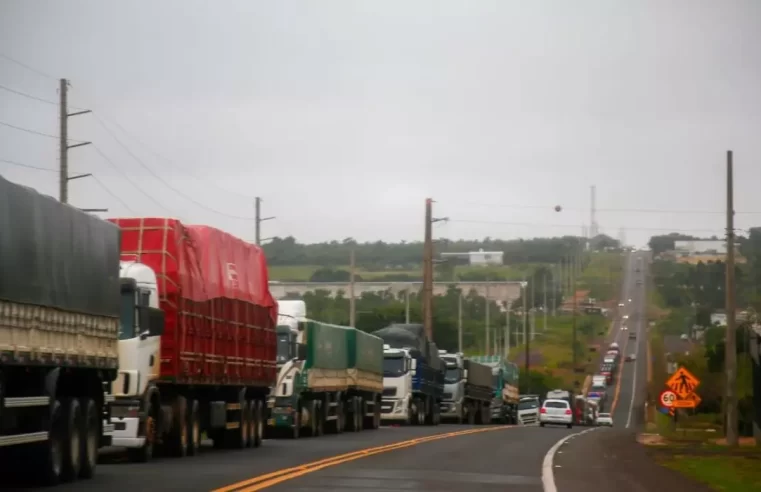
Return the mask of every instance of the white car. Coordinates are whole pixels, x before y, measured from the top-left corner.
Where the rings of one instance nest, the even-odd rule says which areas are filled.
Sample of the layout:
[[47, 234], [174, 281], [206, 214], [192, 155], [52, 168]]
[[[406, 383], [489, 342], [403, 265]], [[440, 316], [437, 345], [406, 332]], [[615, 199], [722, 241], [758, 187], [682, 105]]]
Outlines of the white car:
[[570, 404], [566, 400], [556, 399], [547, 399], [544, 402], [540, 410], [540, 426], [543, 427], [547, 424], [552, 425], [566, 425], [569, 429], [573, 427], [573, 416]]
[[621, 330], [628, 330], [628, 328], [624, 323], [621, 327]]
[[599, 413], [597, 417], [595, 422], [597, 426], [606, 426], [613, 427], [613, 422], [612, 417], [610, 413]]
[[626, 320], [630, 317], [628, 315], [623, 315], [622, 319]]
[[618, 305], [618, 307], [623, 307], [626, 305], [622, 302], [621, 301]]

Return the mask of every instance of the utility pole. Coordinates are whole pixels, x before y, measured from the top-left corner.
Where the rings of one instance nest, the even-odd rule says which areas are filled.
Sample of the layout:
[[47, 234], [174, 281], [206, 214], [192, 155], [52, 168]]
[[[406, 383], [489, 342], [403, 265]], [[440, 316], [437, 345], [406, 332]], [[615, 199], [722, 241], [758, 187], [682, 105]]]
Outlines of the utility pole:
[[736, 327], [735, 268], [735, 246], [733, 196], [733, 151], [727, 151], [727, 182], [726, 239], [727, 243], [726, 274], [726, 286], [725, 290], [726, 300], [727, 330], [726, 337], [725, 368], [727, 380], [726, 389], [726, 400], [725, 414], [727, 446], [737, 447], [739, 443], [738, 434], [738, 415], [736, 390], [737, 378]]
[[531, 317], [530, 324], [530, 338], [533, 342], [535, 335], [535, 306], [535, 292], [536, 276], [536, 272], [533, 272], [531, 278], [530, 284], [531, 290], [531, 295], [529, 311]]
[[552, 276], [552, 316], [555, 318], [556, 314], [557, 298], [556, 300], [557, 292], [557, 264], [553, 265]]
[[486, 287], [485, 304], [485, 354], [491, 355], [490, 336], [490, 312], [489, 287], [487, 283]]
[[462, 353], [463, 349], [463, 312], [462, 314], [463, 306], [463, 299], [462, 290], [458, 289], [459, 294], [458, 295], [458, 352]]
[[524, 300], [523, 323], [524, 338], [525, 352], [525, 357], [524, 368], [526, 384], [526, 394], [530, 393], [530, 379], [529, 375], [530, 367], [530, 341], [528, 335], [528, 329], [529, 331], [528, 322], [529, 320], [528, 313], [525, 308], [526, 290], [524, 286]]
[[349, 325], [352, 327], [356, 327], [356, 312], [355, 289], [355, 251], [353, 247], [350, 252], [350, 272], [349, 295], [349, 311], [350, 309]]
[[572, 365], [574, 372], [577, 367], [577, 352], [576, 348], [577, 342], [577, 306], [576, 283], [576, 277], [575, 272], [571, 271], [571, 295], [573, 296], [572, 305]]
[[528, 334], [526, 326], [527, 314], [527, 285], [525, 274], [523, 278], [522, 289], [522, 295], [523, 301], [522, 312], [523, 324], [522, 328], [523, 334], [523, 343], [526, 344], [527, 342], [527, 336]]
[[265, 221], [275, 219], [275, 216], [262, 218], [261, 215], [261, 203], [263, 200], [259, 197], [255, 197], [255, 241], [257, 245], [261, 245], [261, 223]]
[[505, 328], [503, 344], [503, 355], [506, 359], [509, 355], [510, 345], [510, 324], [511, 304], [511, 300], [508, 298], [506, 301], [506, 311]]
[[68, 118], [79, 115], [91, 113], [91, 110], [86, 110], [73, 113], [68, 113], [68, 102], [67, 93], [69, 84], [67, 79], [63, 78], [59, 80], [59, 187], [59, 200], [63, 203], [68, 203], [68, 185], [69, 181], [86, 177], [91, 176], [90, 173], [73, 176], [69, 176], [68, 161], [68, 150], [74, 148], [91, 144], [91, 142], [82, 142], [75, 144], [69, 145], [68, 140]]
[[440, 221], [447, 221], [447, 218], [435, 219], [432, 215], [432, 206], [433, 200], [427, 197], [425, 204], [425, 224], [423, 270], [423, 322], [426, 335], [430, 341], [433, 341], [432, 310], [433, 312], [433, 259], [434, 253], [433, 249], [432, 228], [433, 223]]
[[548, 315], [547, 296], [547, 272], [545, 269], [543, 277], [543, 332], [547, 330]]
[[406, 324], [410, 324], [410, 289], [409, 286], [405, 292], [405, 322]]

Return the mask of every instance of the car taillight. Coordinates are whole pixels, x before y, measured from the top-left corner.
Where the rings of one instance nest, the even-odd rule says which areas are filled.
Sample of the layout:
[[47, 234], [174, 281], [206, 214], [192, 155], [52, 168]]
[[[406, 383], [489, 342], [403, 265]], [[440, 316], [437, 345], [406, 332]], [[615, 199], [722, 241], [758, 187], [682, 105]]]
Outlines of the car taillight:
[[545, 408], [541, 408], [540, 411], [541, 414], [545, 414], [546, 413], [546, 409]]
[[571, 415], [572, 413], [570, 409], [566, 409], [565, 412], [566, 415]]

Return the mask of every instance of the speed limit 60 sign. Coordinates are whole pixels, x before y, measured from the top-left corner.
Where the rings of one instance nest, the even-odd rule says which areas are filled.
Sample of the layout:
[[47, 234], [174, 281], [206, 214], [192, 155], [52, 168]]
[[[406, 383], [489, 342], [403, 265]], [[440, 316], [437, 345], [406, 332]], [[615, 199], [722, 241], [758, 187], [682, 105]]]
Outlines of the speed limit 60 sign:
[[677, 399], [677, 395], [672, 391], [668, 390], [664, 390], [660, 395], [659, 399], [661, 403], [664, 407], [672, 407]]

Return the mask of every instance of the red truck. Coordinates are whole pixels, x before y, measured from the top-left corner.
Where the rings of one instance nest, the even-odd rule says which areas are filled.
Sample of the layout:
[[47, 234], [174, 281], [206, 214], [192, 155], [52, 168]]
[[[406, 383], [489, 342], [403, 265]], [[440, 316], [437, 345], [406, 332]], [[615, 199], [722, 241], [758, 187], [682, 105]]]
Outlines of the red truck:
[[120, 272], [122, 312], [120, 322], [118, 377], [113, 385], [115, 398], [111, 420], [114, 425], [113, 445], [127, 447], [129, 456], [137, 462], [151, 459], [157, 446], [176, 456], [197, 454], [204, 431], [214, 442], [215, 447], [257, 447], [262, 441], [267, 396], [276, 376], [276, 343], [277, 305], [269, 290], [266, 260], [260, 248], [213, 227], [182, 224], [179, 220], [166, 218], [120, 218], [110, 220], [121, 228], [121, 253]]

